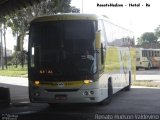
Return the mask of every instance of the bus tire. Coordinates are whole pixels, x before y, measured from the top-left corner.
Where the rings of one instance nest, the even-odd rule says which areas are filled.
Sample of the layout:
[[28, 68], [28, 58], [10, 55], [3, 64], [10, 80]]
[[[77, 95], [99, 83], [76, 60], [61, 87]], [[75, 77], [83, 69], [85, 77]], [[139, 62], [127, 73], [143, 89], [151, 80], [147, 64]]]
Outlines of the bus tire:
[[147, 68], [146, 69], [146, 70], [150, 70], [151, 68], [151, 64], [149, 63]]
[[125, 86], [125, 91], [130, 91], [131, 87], [131, 72], [129, 72], [129, 84], [126, 88]]
[[136, 67], [136, 70], [139, 70], [139, 67]]
[[60, 106], [62, 104], [60, 103], [48, 103], [50, 108], [56, 108]]
[[112, 82], [110, 78], [108, 81], [108, 97], [102, 101], [101, 100], [100, 105], [109, 105], [107, 104], [111, 103], [113, 94], [113, 91]]

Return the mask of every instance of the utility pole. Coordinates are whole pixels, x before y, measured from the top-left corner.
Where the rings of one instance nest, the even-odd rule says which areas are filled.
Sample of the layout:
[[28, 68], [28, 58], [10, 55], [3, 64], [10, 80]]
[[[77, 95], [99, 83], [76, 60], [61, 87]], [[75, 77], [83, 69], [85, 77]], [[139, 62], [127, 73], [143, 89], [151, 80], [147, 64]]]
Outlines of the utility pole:
[[83, 0], [82, 1], [82, 14], [83, 12]]

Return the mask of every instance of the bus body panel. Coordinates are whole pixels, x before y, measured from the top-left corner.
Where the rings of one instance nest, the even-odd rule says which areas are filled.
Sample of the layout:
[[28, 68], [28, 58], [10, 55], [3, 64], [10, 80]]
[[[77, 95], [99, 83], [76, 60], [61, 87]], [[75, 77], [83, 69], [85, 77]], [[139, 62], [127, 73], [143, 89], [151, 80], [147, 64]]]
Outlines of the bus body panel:
[[[109, 22], [105, 19], [103, 19], [95, 15], [85, 14], [63, 14], [61, 15], [57, 15], [51, 16], [41, 17], [34, 19], [31, 23], [30, 32], [29, 55], [28, 59], [29, 63], [28, 67], [29, 75], [29, 95], [31, 102], [54, 103], [96, 103], [102, 101], [108, 97], [108, 84], [109, 80], [112, 80], [113, 94], [117, 92], [130, 85], [129, 80], [132, 75], [133, 64], [131, 64], [131, 51], [128, 47], [123, 47], [123, 43], [126, 46], [125, 41], [133, 40], [130, 38], [131, 32], [127, 30]], [[47, 27], [46, 31], [52, 31], [56, 33], [56, 35], [50, 36], [46, 39], [42, 34], [46, 35], [51, 33], [43, 31]], [[83, 29], [79, 27], [84, 27], [86, 32], [89, 34], [84, 33], [85, 35], [80, 34]], [[116, 29], [124, 31], [117, 34], [115, 32]], [[77, 28], [71, 24], [78, 25], [82, 25]], [[55, 41], [51, 41], [56, 38], [60, 40]], [[49, 43], [47, 47], [45, 45], [48, 40]], [[79, 30], [79, 33], [76, 33], [76, 30]], [[70, 44], [65, 41], [69, 40]], [[72, 30], [72, 34], [68, 32]], [[53, 28], [57, 29], [56, 32]]]

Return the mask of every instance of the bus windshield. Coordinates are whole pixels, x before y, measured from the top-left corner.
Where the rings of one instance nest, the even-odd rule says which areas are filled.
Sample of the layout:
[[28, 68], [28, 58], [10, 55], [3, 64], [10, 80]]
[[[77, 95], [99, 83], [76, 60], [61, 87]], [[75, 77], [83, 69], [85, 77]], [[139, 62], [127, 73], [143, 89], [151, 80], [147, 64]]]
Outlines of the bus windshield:
[[85, 20], [70, 20], [66, 21], [60, 21], [40, 22], [32, 23], [30, 29], [30, 49], [32, 56], [30, 61], [34, 61], [31, 63], [29, 67], [34, 68], [37, 72], [42, 69], [48, 70], [52, 70], [53, 71], [53, 75], [55, 79], [65, 79], [69, 80], [73, 78], [74, 79], [86, 79], [86, 77], [88, 77], [92, 75], [96, 72], [95, 59], [94, 49], [95, 49], [94, 45], [95, 37], [95, 30], [94, 26], [93, 21]]

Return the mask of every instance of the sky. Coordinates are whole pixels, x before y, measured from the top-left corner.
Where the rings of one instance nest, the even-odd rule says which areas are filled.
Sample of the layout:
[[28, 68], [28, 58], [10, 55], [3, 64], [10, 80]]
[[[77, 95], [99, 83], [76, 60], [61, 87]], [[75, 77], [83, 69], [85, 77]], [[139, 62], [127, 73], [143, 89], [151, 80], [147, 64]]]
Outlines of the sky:
[[[115, 23], [128, 29], [129, 29], [134, 32], [135, 38], [139, 37], [145, 32], [154, 32], [154, 29], [160, 25], [160, 17], [159, 13], [160, 9], [160, 0], [72, 0], [71, 3], [71, 5], [76, 7], [79, 8], [81, 12], [86, 13], [92, 13], [97, 14], [104, 15], [108, 16], [110, 20], [111, 20]], [[8, 29], [7, 32], [7, 48], [13, 50], [13, 45], [17, 44], [15, 39], [12, 35], [11, 29]], [[97, 4], [111, 4], [109, 3], [117, 4], [121, 4], [124, 6], [122, 7], [97, 7]], [[129, 7], [129, 4], [140, 4], [140, 7]], [[147, 7], [146, 4], [151, 5]], [[27, 41], [28, 40], [25, 40], [25, 44]], [[82, 5], [83, 7], [83, 12], [82, 9]], [[27, 48], [26, 44], [25, 47]], [[83, 2], [83, 6], [82, 4]]]
[[[104, 15], [108, 16], [110, 20], [114, 21], [114, 23], [129, 29], [134, 32], [135, 38], [139, 37], [145, 32], [154, 32], [154, 29], [160, 25], [160, 17], [159, 13], [160, 9], [160, 0], [72, 0], [72, 1], [71, 5], [75, 6], [78, 8], [80, 8], [81, 12], [86, 13], [92, 13], [97, 14]], [[97, 4], [111, 4], [109, 3], [117, 4], [121, 4], [124, 6], [122, 7], [97, 7]], [[129, 4], [140, 4], [140, 6], [138, 7], [129, 6]], [[82, 5], [83, 7], [83, 12], [82, 9]], [[83, 6], [82, 4], [83, 2]], [[147, 7], [146, 5], [147, 3]]]

